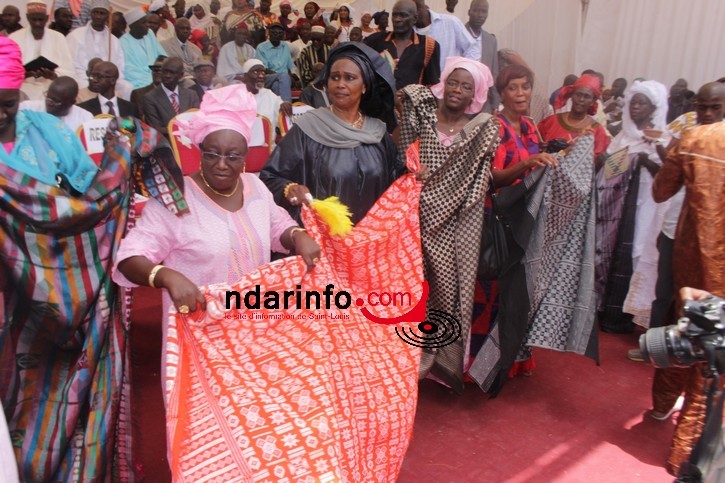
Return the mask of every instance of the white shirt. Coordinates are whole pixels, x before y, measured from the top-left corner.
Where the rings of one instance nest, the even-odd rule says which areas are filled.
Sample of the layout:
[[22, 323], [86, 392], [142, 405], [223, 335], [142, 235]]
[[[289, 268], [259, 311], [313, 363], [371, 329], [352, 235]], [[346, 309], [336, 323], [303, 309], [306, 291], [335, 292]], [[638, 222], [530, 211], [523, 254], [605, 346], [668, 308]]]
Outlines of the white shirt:
[[427, 27], [421, 29], [416, 27], [415, 32], [421, 34], [432, 37], [440, 44], [440, 65], [441, 71], [443, 71], [446, 59], [452, 56], [462, 56], [480, 62], [481, 56], [481, 45], [470, 34], [461, 20], [452, 15], [439, 13], [429, 10], [431, 20], [431, 24]]
[[[65, 76], [74, 77], [73, 59], [67, 44], [66, 38], [62, 34], [46, 28], [41, 40], [35, 40], [29, 28], [23, 28], [11, 34], [9, 38], [17, 43], [22, 52], [22, 63], [26, 64], [41, 55], [58, 65], [55, 73], [59, 76]], [[43, 92], [47, 91], [52, 81], [50, 79], [29, 77], [24, 80], [21, 90], [32, 100], [43, 100]]]
[[[75, 105], [73, 105], [66, 116], [59, 117], [69, 128], [75, 132], [85, 122], [91, 120], [94, 116], [88, 111]], [[27, 110], [47, 113], [45, 100], [31, 100], [20, 103], [19, 109], [23, 110]]]
[[120, 116], [120, 113], [118, 104], [118, 100], [116, 96], [110, 99], [108, 99], [99, 94], [98, 97], [101, 106], [101, 110], [103, 114], [110, 114], [110, 110], [107, 104], [110, 101], [113, 105], [114, 111], [116, 116]]
[[162, 82], [161, 86], [163, 90], [169, 99], [169, 101], [173, 106], [173, 102], [171, 97], [172, 93], [176, 95], [175, 96], [177, 104], [180, 104], [178, 84], [176, 87], [174, 91], [171, 91], [166, 88]]

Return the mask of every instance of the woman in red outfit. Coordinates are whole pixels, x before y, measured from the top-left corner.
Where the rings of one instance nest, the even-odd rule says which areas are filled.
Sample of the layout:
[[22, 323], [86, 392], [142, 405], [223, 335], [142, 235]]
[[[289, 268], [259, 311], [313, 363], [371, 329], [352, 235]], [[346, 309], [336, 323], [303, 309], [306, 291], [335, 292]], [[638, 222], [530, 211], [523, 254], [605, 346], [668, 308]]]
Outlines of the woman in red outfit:
[[595, 161], [597, 166], [601, 166], [605, 157], [605, 152], [609, 144], [609, 139], [603, 126], [596, 122], [592, 117], [597, 111], [597, 102], [601, 94], [601, 85], [598, 77], [590, 74], [583, 74], [574, 84], [561, 89], [555, 101], [555, 106], [557, 110], [565, 106], [568, 100], [571, 100], [571, 111], [555, 114], [548, 117], [539, 123], [538, 128], [543, 140], [548, 142], [554, 139], [563, 139], [570, 143], [580, 135], [592, 133], [595, 139], [594, 150]]
[[[527, 117], [533, 86], [533, 72], [525, 66], [513, 64], [501, 70], [496, 81], [496, 87], [502, 97], [503, 109], [497, 116], [501, 126], [500, 135], [501, 141], [494, 158], [491, 171], [494, 190], [519, 183], [531, 170], [540, 166], [557, 165], [555, 158], [549, 154], [540, 152], [539, 140], [535, 126]], [[480, 280], [477, 289], [474, 312], [475, 319], [472, 329], [470, 353], [471, 358], [475, 357], [493, 326], [498, 312], [498, 283], [494, 280]], [[523, 347], [510, 374], [512, 376], [523, 373], [528, 375], [534, 367], [529, 348]], [[492, 204], [490, 194], [487, 198], [485, 216], [492, 216]]]

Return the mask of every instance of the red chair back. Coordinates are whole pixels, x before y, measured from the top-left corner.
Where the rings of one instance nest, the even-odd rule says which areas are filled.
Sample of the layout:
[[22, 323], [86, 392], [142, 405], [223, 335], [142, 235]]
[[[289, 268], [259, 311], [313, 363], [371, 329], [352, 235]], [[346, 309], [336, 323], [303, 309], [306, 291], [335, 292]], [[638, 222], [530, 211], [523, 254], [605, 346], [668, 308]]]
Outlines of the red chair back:
[[252, 127], [252, 132], [249, 147], [245, 161], [245, 166], [246, 172], [257, 173], [262, 169], [272, 151], [273, 127], [269, 119], [261, 115], [257, 115], [257, 119]]
[[84, 148], [96, 165], [100, 166], [104, 154], [103, 138], [106, 132], [108, 125], [113, 117], [105, 114], [101, 114], [86, 122], [77, 128], [77, 134]]
[[192, 109], [180, 114], [171, 119], [168, 125], [169, 138], [175, 158], [181, 169], [184, 175], [192, 174], [200, 169], [201, 157], [201, 150], [188, 138], [174, 133], [178, 127], [178, 119], [187, 120], [199, 109]]

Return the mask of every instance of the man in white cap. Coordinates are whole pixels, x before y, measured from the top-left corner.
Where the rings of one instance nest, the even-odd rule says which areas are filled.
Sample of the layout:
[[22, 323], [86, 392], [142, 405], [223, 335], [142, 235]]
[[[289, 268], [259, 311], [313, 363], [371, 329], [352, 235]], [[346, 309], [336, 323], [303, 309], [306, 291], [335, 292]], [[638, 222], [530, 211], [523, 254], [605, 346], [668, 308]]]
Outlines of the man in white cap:
[[108, 27], [108, 20], [110, 12], [109, 5], [109, 0], [91, 0], [91, 19], [88, 24], [73, 31], [67, 37], [68, 46], [74, 61], [75, 77], [81, 89], [88, 87], [89, 83], [87, 68], [90, 60], [97, 57], [104, 61], [113, 63], [119, 70], [120, 75], [116, 83], [116, 87], [124, 99], [128, 100], [132, 89], [132, 85], [123, 78], [123, 74], [125, 67], [125, 60], [119, 39], [112, 35]]
[[311, 32], [311, 45], [303, 49], [297, 62], [298, 69], [303, 88], [307, 86], [313, 80], [312, 71], [314, 64], [318, 63], [326, 63], [329, 53], [330, 47], [324, 43], [325, 32], [325, 28], [320, 26], [313, 26]]
[[26, 65], [42, 56], [58, 66], [53, 70], [47, 66], [26, 72], [26, 78], [21, 88], [31, 101], [42, 99], [44, 94], [48, 89], [52, 81], [59, 76], [74, 76], [73, 61], [65, 37], [61, 34], [46, 28], [48, 18], [47, 5], [41, 1], [31, 0], [27, 5], [27, 12], [26, 17], [29, 26], [11, 34], [9, 38], [16, 42], [22, 51], [23, 61]]
[[123, 73], [126, 80], [130, 82], [134, 89], [144, 87], [152, 82], [152, 73], [148, 65], [152, 65], [159, 55], [167, 56], [166, 52], [153, 34], [149, 32], [146, 22], [146, 14], [141, 7], [135, 7], [124, 14], [125, 19], [129, 26], [129, 31], [121, 37], [120, 42], [124, 54], [125, 66]]
[[277, 125], [278, 116], [281, 109], [287, 115], [292, 116], [292, 106], [290, 102], [283, 101], [282, 98], [269, 89], [264, 87], [266, 77], [265, 70], [265, 65], [258, 59], [251, 59], [246, 61], [242, 67], [244, 82], [248, 91], [254, 95], [257, 105], [257, 113], [265, 117], [270, 120], [273, 126]]

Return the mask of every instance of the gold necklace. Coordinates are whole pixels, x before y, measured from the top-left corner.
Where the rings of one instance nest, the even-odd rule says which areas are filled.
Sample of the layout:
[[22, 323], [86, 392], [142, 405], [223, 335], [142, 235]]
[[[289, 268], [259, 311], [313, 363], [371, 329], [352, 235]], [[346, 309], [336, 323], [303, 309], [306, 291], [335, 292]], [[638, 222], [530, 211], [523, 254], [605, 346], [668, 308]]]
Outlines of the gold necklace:
[[583, 125], [587, 123], [587, 116], [580, 120], [576, 123], [571, 122], [571, 119], [570, 112], [566, 112], [566, 123], [571, 127], [575, 129], [580, 129], [584, 126]]
[[235, 186], [232, 192], [228, 193], [229, 194], [222, 193], [218, 191], [211, 187], [205, 178], [203, 171], [204, 170], [200, 170], [201, 177], [207, 187], [214, 193], [220, 196], [228, 198], [234, 195], [236, 192], [238, 188], [240, 183], [240, 179], [238, 178]]
[[[358, 114], [356, 120], [351, 123], [347, 123], [343, 118], [343, 121], [352, 126], [358, 129], [362, 127], [364, 119], [360, 110], [358, 110]], [[334, 114], [336, 109], [333, 104], [331, 104], [330, 106], [333, 112]], [[339, 115], [338, 118], [342, 119]]]

